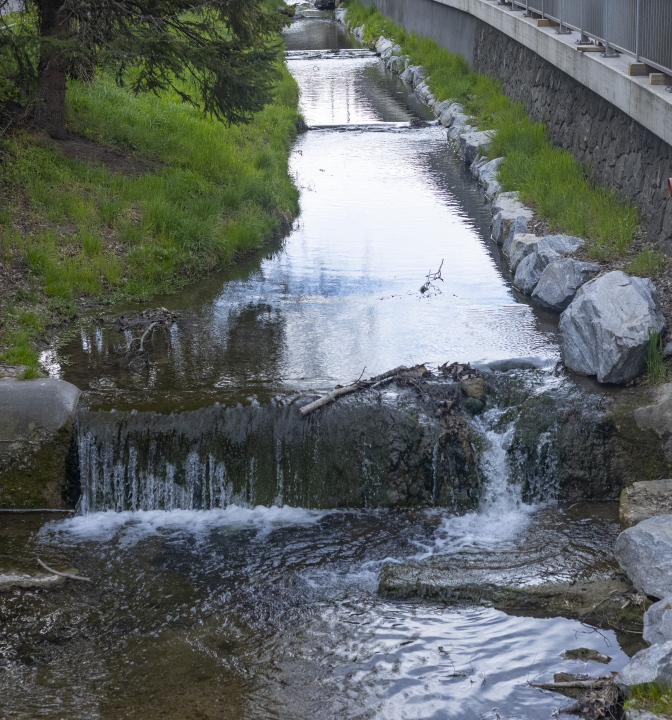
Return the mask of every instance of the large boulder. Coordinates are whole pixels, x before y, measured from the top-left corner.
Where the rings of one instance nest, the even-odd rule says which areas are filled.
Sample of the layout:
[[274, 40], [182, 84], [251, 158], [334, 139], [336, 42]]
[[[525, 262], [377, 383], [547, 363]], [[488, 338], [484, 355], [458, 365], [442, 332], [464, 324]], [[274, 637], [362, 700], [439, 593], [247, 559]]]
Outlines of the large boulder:
[[533, 217], [533, 212], [519, 201], [517, 193], [513, 192], [499, 194], [492, 208], [493, 215], [492, 232], [492, 237], [498, 244], [502, 245], [517, 233], [521, 234], [527, 232], [528, 226]]
[[548, 264], [543, 271], [531, 296], [540, 304], [549, 309], [560, 312], [566, 309], [580, 287], [599, 271], [599, 266], [592, 263], [581, 262], [571, 258], [562, 258]]
[[587, 375], [596, 375], [599, 382], [620, 384], [627, 383], [641, 373], [645, 366], [646, 349], [650, 332], [661, 332], [665, 326], [655, 287], [649, 279], [628, 276], [623, 271], [613, 271], [586, 283], [577, 291], [575, 298], [560, 318], [561, 348], [564, 364], [572, 370]]
[[626, 692], [632, 686], [655, 682], [662, 685], [669, 685], [672, 681], [672, 642], [668, 642], [661, 645], [655, 645], [641, 651], [634, 656], [628, 665], [619, 672], [615, 679], [615, 683], [621, 691]]
[[632, 486], [624, 488], [621, 494], [619, 509], [619, 518], [622, 530], [632, 527], [642, 521], [656, 516], [672, 514], [672, 479], [662, 479], [639, 482], [635, 482]]
[[672, 514], [647, 519], [624, 531], [618, 536], [614, 550], [616, 559], [639, 591], [656, 598], [664, 598], [672, 594]]
[[672, 641], [672, 595], [650, 606], [644, 615], [644, 627], [643, 634], [644, 640], [651, 645], [656, 644], [661, 644]]
[[548, 264], [557, 260], [560, 260], [562, 256], [558, 252], [549, 249], [540, 254], [539, 249], [539, 242], [536, 250], [522, 259], [518, 265], [515, 274], [513, 283], [516, 288], [529, 295], [533, 292], [543, 273]]
[[52, 508], [68, 505], [63, 495], [66, 490], [68, 470], [68, 458], [73, 442], [73, 417], [81, 391], [73, 385], [63, 380], [45, 379], [20, 381], [8, 379], [0, 380], [0, 507], [31, 508], [41, 507]]

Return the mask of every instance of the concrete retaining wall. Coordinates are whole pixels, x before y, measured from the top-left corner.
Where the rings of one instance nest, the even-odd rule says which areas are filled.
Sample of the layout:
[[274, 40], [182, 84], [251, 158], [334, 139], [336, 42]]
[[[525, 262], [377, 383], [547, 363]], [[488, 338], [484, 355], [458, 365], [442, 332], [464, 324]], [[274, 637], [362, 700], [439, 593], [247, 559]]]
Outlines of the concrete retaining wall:
[[[672, 176], [672, 94], [659, 87], [649, 86], [647, 78], [632, 78], [627, 75], [628, 57], [605, 61], [597, 53], [583, 54], [575, 50], [576, 33], [569, 36], [556, 35], [552, 29], [538, 29], [532, 21], [497, 4], [480, 0], [376, 0], [376, 8], [408, 29], [430, 37], [449, 50], [462, 54], [474, 69], [498, 78], [508, 96], [524, 103], [531, 118], [545, 123], [554, 143], [569, 150], [589, 168], [595, 181], [618, 192], [633, 202], [640, 211], [648, 239], [659, 243], [666, 252], [672, 252], [672, 201], [667, 192], [667, 178]], [[366, 5], [374, 0], [363, 0]]]

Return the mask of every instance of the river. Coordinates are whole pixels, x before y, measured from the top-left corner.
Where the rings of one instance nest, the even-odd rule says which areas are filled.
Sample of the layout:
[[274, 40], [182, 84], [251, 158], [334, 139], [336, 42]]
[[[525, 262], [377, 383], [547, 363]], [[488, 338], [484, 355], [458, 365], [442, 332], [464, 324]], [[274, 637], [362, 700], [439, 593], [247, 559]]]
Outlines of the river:
[[[328, 501], [311, 501], [311, 487], [288, 491], [289, 478], [275, 478], [270, 501], [258, 505], [259, 494], [211, 494], [210, 503], [194, 503], [196, 495], [159, 493], [156, 465], [136, 471], [129, 488], [117, 490], [114, 482], [127, 482], [134, 449], [116, 452], [121, 432], [104, 433], [120, 417], [148, 430], [160, 422], [166, 446], [209, 417], [214, 403], [231, 410], [225, 432], [231, 436], [243, 417], [352, 380], [403, 364], [469, 361], [481, 367], [530, 366], [543, 387], [568, 383], [558, 373], [557, 318], [535, 309], [513, 291], [496, 246], [489, 241], [490, 214], [484, 198], [427, 110], [370, 52], [356, 46], [332, 20], [297, 21], [286, 32], [288, 66], [301, 87], [301, 106], [310, 130], [296, 141], [290, 165], [301, 193], [301, 214], [286, 239], [232, 270], [157, 302], [181, 313], [170, 333], [157, 339], [151, 366], [140, 374], [121, 370], [112, 348], [120, 337], [109, 325], [92, 321], [67, 348], [73, 364], [52, 363], [52, 372], [82, 387], [90, 413], [83, 425], [79, 459], [87, 467], [80, 515], [0, 513], [0, 569], [31, 569], [36, 556], [59, 568], [74, 567], [94, 583], [68, 583], [52, 591], [16, 591], [0, 594], [0, 719], [11, 719], [312, 718], [543, 720], [568, 702], [530, 686], [560, 671], [599, 674], [620, 668], [628, 661], [615, 633], [563, 618], [518, 617], [478, 604], [447, 605], [386, 599], [377, 592], [381, 569], [411, 560], [445, 559], [457, 573], [477, 569], [484, 583], [497, 578], [532, 587], [550, 580], [579, 580], [596, 567], [613, 571], [609, 550], [618, 532], [616, 504], [558, 506], [549, 494], [530, 499], [510, 480], [509, 429], [498, 407], [473, 420], [483, 439], [483, 493], [479, 508], [460, 517], [441, 507], [400, 510], [373, 506], [330, 509]], [[560, 658], [563, 650], [591, 647], [612, 657], [609, 666]], [[419, 288], [442, 263], [442, 278], [425, 294]], [[193, 458], [187, 454], [181, 472], [193, 485]], [[246, 473], [255, 478], [254, 456]]]

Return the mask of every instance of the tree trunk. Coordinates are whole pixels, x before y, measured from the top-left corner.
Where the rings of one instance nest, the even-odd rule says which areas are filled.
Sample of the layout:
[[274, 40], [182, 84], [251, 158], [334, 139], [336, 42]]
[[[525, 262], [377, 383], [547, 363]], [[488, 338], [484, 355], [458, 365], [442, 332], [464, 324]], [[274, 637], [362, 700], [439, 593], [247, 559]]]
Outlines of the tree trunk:
[[48, 41], [56, 40], [68, 30], [67, 15], [62, 7], [62, 0], [40, 0], [39, 5], [41, 36], [43, 40], [38, 70], [39, 81], [34, 116], [34, 123], [36, 127], [49, 133], [50, 137], [61, 138], [66, 137], [65, 118], [65, 104], [67, 65], [62, 49]]

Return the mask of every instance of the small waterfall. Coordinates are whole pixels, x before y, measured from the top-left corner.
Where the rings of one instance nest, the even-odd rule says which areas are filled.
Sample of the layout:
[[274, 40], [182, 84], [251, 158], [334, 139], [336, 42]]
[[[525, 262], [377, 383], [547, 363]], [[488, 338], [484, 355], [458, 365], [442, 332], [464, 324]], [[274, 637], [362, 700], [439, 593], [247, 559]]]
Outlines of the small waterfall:
[[215, 509], [234, 504], [245, 507], [290, 505], [304, 508], [430, 506], [439, 498], [441, 503], [465, 510], [477, 503], [480, 492], [477, 466], [465, 458], [458, 443], [438, 445], [443, 428], [413, 392], [401, 391], [397, 397], [379, 403], [361, 395], [304, 418], [294, 403], [230, 407], [218, 406], [166, 416], [152, 413], [81, 412], [78, 419], [81, 490], [80, 512], [140, 510]]

